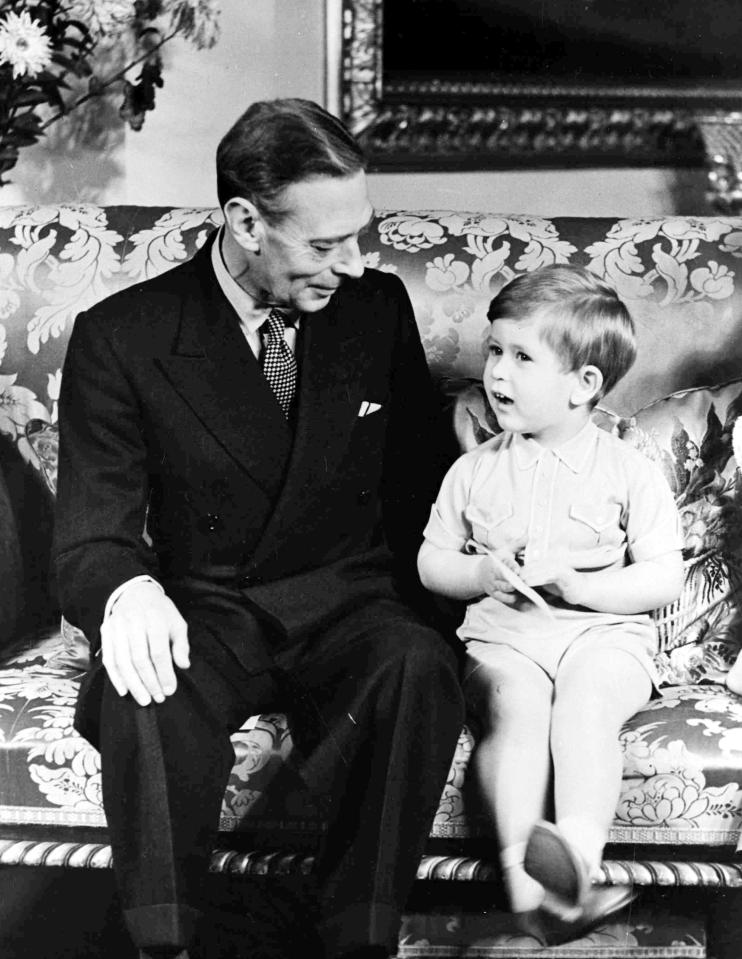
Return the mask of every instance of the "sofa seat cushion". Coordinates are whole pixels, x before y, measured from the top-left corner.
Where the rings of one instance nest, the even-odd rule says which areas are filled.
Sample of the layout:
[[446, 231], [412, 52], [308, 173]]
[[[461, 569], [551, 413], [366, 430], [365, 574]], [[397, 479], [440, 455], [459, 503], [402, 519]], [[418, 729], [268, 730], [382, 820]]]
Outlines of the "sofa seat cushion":
[[[609, 839], [611, 843], [660, 845], [677, 843], [736, 847], [742, 826], [742, 699], [718, 683], [669, 687], [626, 723], [620, 736], [625, 759], [622, 789]], [[476, 740], [471, 730], [464, 729], [435, 820], [433, 836], [459, 838], [492, 836], [492, 828], [485, 815], [478, 811], [475, 791], [466, 787], [466, 767]]]
[[[674, 686], [627, 722], [621, 737], [625, 758], [623, 787], [611, 835], [612, 842], [660, 844], [677, 842], [735, 846], [742, 823], [742, 700], [718, 684]], [[69, 663], [61, 633], [52, 632], [6, 660], [0, 672], [0, 830], [12, 835], [14, 826], [105, 828], [101, 797], [99, 754], [71, 726], [82, 670]], [[242, 832], [264, 838], [280, 829], [282, 843], [317, 837], [324, 827], [320, 801], [302, 787], [287, 761], [291, 751], [290, 736], [284, 715], [268, 714], [251, 718], [233, 737], [235, 762], [223, 801], [220, 829], [226, 833]], [[491, 837], [491, 827], [475, 808], [475, 797], [465, 788], [466, 770], [475, 740], [471, 730], [463, 728], [433, 826], [433, 837]]]
[[[77, 694], [85, 670], [69, 660], [68, 641], [56, 630], [35, 639], [22, 651], [5, 658], [0, 670], [0, 832], [11, 835], [16, 824], [35, 824], [47, 827], [102, 828], [106, 824], [102, 806], [100, 756], [72, 727]], [[285, 716], [274, 714], [250, 718], [232, 738], [236, 759], [222, 806], [221, 829], [226, 832], [238, 831], [248, 819], [251, 832], [280, 829], [286, 838], [318, 835], [322, 830], [321, 808], [305, 789], [297, 789], [297, 778], [285, 765], [292, 747]], [[274, 788], [268, 793], [267, 784], [273, 782]], [[282, 787], [282, 778], [291, 788]]]

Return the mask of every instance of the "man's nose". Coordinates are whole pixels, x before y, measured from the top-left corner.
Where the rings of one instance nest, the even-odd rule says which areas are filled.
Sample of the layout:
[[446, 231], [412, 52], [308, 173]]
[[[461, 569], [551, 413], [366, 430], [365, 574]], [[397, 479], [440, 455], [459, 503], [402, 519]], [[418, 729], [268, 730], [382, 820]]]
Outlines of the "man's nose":
[[364, 265], [357, 238], [348, 238], [342, 245], [339, 252], [338, 258], [333, 268], [336, 274], [353, 278], [360, 278], [364, 272]]

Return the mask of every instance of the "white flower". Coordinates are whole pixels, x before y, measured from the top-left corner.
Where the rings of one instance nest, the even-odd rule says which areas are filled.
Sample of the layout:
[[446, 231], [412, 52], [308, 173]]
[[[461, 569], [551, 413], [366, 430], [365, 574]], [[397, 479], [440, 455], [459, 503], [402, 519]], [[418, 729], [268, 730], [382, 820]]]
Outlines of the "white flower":
[[26, 75], [33, 77], [51, 63], [52, 50], [47, 33], [39, 23], [31, 18], [27, 11], [23, 11], [20, 15], [10, 11], [0, 22], [0, 64], [11, 64], [14, 78]]

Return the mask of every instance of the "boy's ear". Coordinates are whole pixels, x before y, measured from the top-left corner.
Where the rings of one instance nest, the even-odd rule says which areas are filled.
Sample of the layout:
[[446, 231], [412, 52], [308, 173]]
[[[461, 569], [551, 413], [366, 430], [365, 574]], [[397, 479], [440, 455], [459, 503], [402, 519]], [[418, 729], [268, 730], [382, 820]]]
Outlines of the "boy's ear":
[[581, 367], [576, 371], [577, 381], [571, 397], [572, 402], [575, 406], [579, 406], [593, 403], [602, 390], [603, 382], [603, 374], [595, 365], [586, 365]]
[[246, 251], [253, 253], [259, 253], [263, 230], [263, 220], [255, 204], [243, 197], [235, 197], [228, 200], [223, 209], [225, 220], [225, 225], [238, 245]]

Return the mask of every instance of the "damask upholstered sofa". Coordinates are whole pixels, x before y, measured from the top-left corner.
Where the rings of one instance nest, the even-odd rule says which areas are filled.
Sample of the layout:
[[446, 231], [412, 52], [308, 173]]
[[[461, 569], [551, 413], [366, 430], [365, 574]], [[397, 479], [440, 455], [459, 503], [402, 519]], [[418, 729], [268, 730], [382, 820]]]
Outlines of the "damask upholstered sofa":
[[[423, 341], [459, 449], [469, 448], [499, 429], [477, 386], [484, 362], [487, 302], [512, 276], [555, 261], [584, 264], [616, 285], [636, 318], [641, 354], [633, 370], [595, 414], [600, 422], [661, 464], [676, 495], [684, 523], [686, 582], [680, 601], [656, 614], [661, 643], [658, 659], [665, 691], [623, 729], [624, 781], [603, 870], [605, 883], [634, 881], [644, 892], [631, 910], [577, 942], [547, 951], [514, 929], [498, 904], [498, 877], [491, 835], [466, 787], [466, 768], [477, 730], [463, 729], [400, 941], [399, 956], [619, 956], [730, 956], [742, 954], [731, 931], [736, 911], [742, 916], [742, 858], [737, 858], [742, 822], [742, 699], [726, 690], [725, 677], [742, 641], [742, 479], [733, 454], [732, 429], [742, 409], [742, 220], [706, 217], [654, 219], [556, 219], [483, 213], [398, 211], [379, 213], [363, 242], [366, 266], [400, 274], [410, 291]], [[215, 210], [81, 206], [0, 208], [0, 575], [0, 867], [108, 868], [111, 862], [101, 801], [99, 756], [72, 728], [73, 704], [88, 652], [83, 636], [59, 619], [48, 557], [55, 483], [57, 402], [65, 347], [76, 314], [111, 292], [169, 268], [193, 254], [220, 218]], [[235, 766], [223, 803], [221, 840], [212, 869], [249, 877], [311, 874], [313, 845], [321, 833], [321, 802], [291, 786], [284, 772], [292, 741], [283, 716], [254, 716], [234, 738]]]

